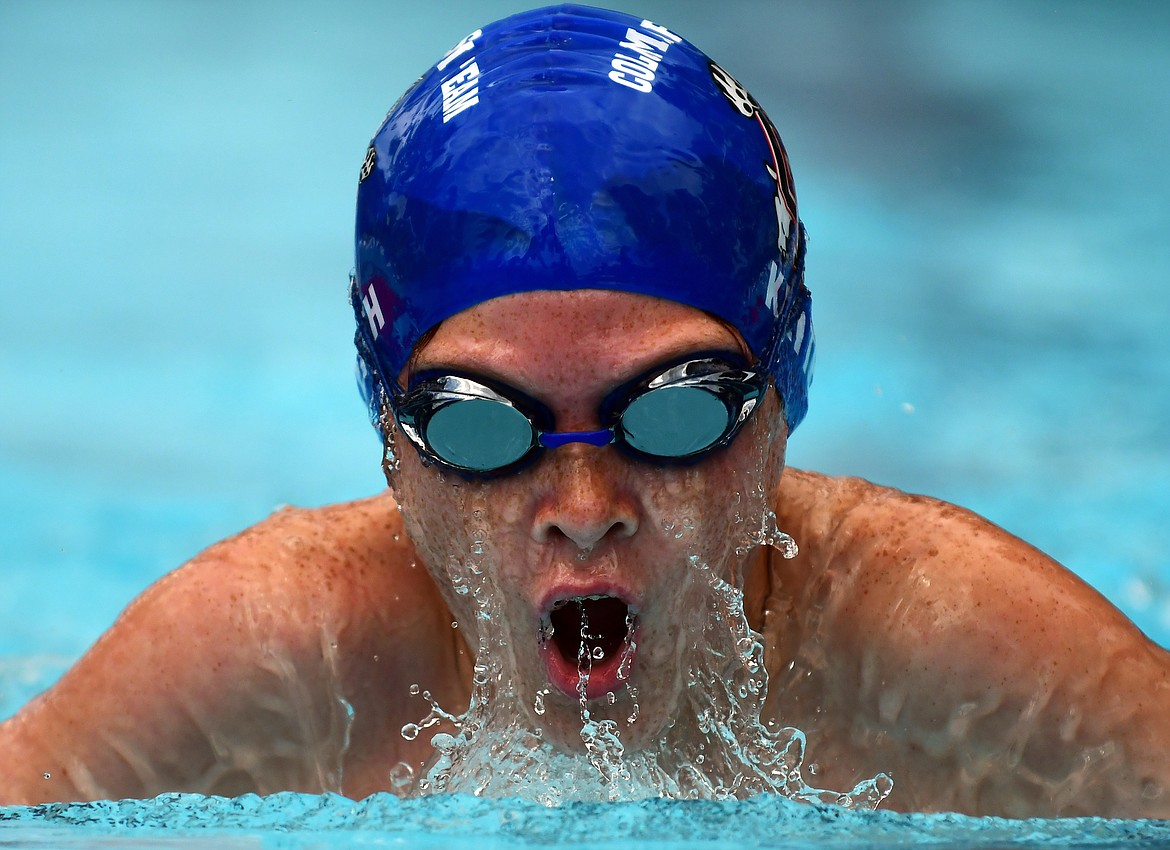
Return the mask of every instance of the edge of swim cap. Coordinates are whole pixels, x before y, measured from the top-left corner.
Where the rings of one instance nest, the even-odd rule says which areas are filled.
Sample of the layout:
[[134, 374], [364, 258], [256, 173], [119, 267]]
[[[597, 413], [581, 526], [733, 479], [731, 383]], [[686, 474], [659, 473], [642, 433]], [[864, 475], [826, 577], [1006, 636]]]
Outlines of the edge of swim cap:
[[805, 414], [813, 353], [810, 297], [803, 283], [805, 241], [783, 143], [765, 112], [738, 82], [689, 42], [653, 22], [587, 7], [559, 6], [523, 13], [476, 30], [419, 79], [391, 110], [370, 143], [359, 181], [354, 280], [349, 291], [358, 329], [359, 383], [376, 427], [381, 420], [382, 388], [395, 396], [398, 376], [420, 335], [455, 313], [500, 295], [533, 290], [596, 288], [644, 293], [700, 308], [733, 324], [774, 378], [790, 432]]

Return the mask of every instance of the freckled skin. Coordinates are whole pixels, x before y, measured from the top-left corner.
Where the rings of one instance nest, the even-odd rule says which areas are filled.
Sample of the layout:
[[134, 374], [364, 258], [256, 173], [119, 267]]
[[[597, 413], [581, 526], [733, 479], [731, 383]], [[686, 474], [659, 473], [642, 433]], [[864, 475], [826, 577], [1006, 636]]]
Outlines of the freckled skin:
[[1047, 556], [968, 511], [934, 500], [882, 488], [857, 479], [830, 478], [788, 469], [779, 488], [780, 522], [803, 546], [793, 562], [773, 561], [771, 596], [757, 611], [773, 607], [776, 621], [762, 624], [769, 637], [770, 709], [808, 733], [810, 760], [820, 764], [819, 780], [831, 787], [843, 787], [880, 769], [894, 777], [895, 791], [887, 803], [899, 810], [948, 810], [1009, 816], [1052, 815], [1170, 816], [1170, 654], [1150, 641], [1104, 598]]
[[[573, 444], [549, 453], [525, 472], [484, 483], [457, 480], [442, 485], [434, 469], [424, 468], [415, 452], [400, 440], [401, 470], [389, 480], [403, 506], [407, 530], [425, 563], [440, 566], [432, 571], [460, 623], [475, 624], [472, 599], [452, 593], [443, 566], [469, 550], [466, 516], [478, 505], [490, 534], [490, 582], [501, 607], [506, 639], [521, 683], [543, 683], [547, 677], [535, 638], [543, 601], [571, 586], [577, 595], [618, 590], [639, 603], [639, 659], [630, 682], [639, 692], [639, 722], [622, 732], [629, 747], [656, 736], [681, 696], [677, 611], [690, 590], [685, 580], [687, 551], [700, 551], [708, 562], [728, 562], [728, 530], [733, 524], [730, 491], [746, 491], [754, 481], [746, 475], [756, 444], [745, 438], [700, 465], [661, 467], [631, 461], [616, 450]], [[421, 352], [414, 365], [419, 371], [458, 366], [502, 380], [545, 401], [555, 413], [559, 431], [596, 429], [600, 401], [613, 386], [688, 351], [741, 351], [742, 344], [731, 330], [694, 309], [652, 299], [612, 293], [577, 292], [499, 299], [446, 321]], [[549, 710], [539, 721], [548, 739], [580, 748], [577, 698], [555, 691], [544, 699]], [[764, 440], [764, 432], [781, 429], [775, 406], [750, 423], [751, 436]], [[686, 516], [705, 530], [678, 541], [663, 529], [664, 520], [679, 526]], [[778, 470], [784, 444], [781, 432], [772, 463]], [[614, 712], [628, 717], [632, 704]], [[650, 336], [636, 329], [654, 327]]]
[[[217, 793], [336, 790], [356, 798], [390, 787], [389, 769], [401, 760], [420, 768], [430, 753], [429, 732], [408, 743], [398, 730], [426, 714], [428, 705], [407, 689], [417, 681], [452, 711], [467, 707], [475, 642], [473, 609], [450, 588], [443, 558], [466, 549], [469, 505], [483, 509], [518, 677], [534, 689], [543, 683], [531, 635], [534, 599], [556, 582], [604, 578], [645, 597], [646, 640], [636, 670], [646, 731], [667, 720], [677, 692], [678, 553], [657, 522], [693, 510], [700, 521], [691, 545], [707, 553], [725, 551], [726, 495], [761, 457], [780, 524], [802, 547], [793, 561], [760, 550], [747, 565], [745, 590], [748, 619], [765, 637], [770, 716], [807, 732], [811, 785], [844, 789], [883, 770], [896, 780], [887, 808], [1015, 816], [1093, 815], [1170, 817], [1170, 654], [1150, 642], [1099, 594], [1034, 548], [959, 507], [863, 482], [782, 468], [786, 436], [772, 395], [733, 445], [695, 467], [659, 469], [631, 462], [611, 449], [572, 445], [550, 453], [522, 475], [453, 489], [399, 440], [401, 467], [389, 480], [405, 506], [405, 525], [391, 493], [315, 510], [285, 510], [203, 553], [147, 590], [59, 683], [0, 726], [0, 803], [149, 796], [171, 790]], [[420, 353], [416, 366], [461, 365], [492, 374], [546, 401], [564, 430], [595, 428], [597, 402], [612, 385], [680, 352], [740, 345], [727, 328], [690, 308], [623, 293], [573, 292], [518, 295], [492, 301], [449, 320]], [[549, 698], [549, 734], [572, 738], [571, 704]]]

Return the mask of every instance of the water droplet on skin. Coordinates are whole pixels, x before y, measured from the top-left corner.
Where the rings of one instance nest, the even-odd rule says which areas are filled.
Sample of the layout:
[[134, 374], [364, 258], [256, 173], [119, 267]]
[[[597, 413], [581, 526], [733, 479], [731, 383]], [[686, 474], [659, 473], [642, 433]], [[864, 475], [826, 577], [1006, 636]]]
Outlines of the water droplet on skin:
[[412, 784], [414, 779], [414, 770], [412, 766], [405, 762], [398, 762], [390, 771], [389, 778], [392, 789], [397, 792], [402, 792], [409, 788]]
[[620, 662], [616, 675], [619, 680], [624, 681], [630, 677], [632, 668], [633, 658], [637, 648], [637, 643], [630, 639], [627, 645]]
[[400, 461], [394, 449], [393, 443], [388, 441], [384, 448], [383, 463], [383, 470], [388, 473], [396, 473], [400, 467]]
[[402, 726], [401, 733], [402, 738], [408, 741], [412, 741], [416, 739], [420, 731], [419, 725], [414, 723], [409, 723]]
[[458, 629], [459, 626], [458, 621], [453, 620], [451, 623], [451, 628], [454, 629]]
[[773, 541], [771, 545], [779, 550], [783, 558], [789, 560], [796, 558], [799, 553], [799, 548], [795, 540], [790, 536], [780, 531], [781, 538]]
[[[726, 555], [755, 535], [776, 537], [774, 529], [761, 522], [767, 512], [763, 497], [754, 501], [751, 481], [762, 479], [763, 460], [758, 469], [733, 470], [734, 485], [728, 488], [742, 503], [743, 522], [725, 550], [714, 550], [692, 537], [677, 556], [688, 569], [681, 589], [690, 601], [683, 620], [670, 626], [682, 639], [678, 681], [685, 686], [688, 713], [669, 719], [658, 734], [661, 742], [627, 753], [618, 732], [639, 721], [640, 699], [629, 683], [634, 653], [628, 639], [619, 651], [623, 709], [612, 719], [592, 718], [591, 708], [617, 704], [617, 693], [606, 691], [604, 702], [584, 699], [590, 671], [608, 653], [581, 621], [579, 696], [580, 743], [570, 752], [542, 741], [542, 730], [531, 728], [540, 716], [555, 713], [561, 726], [562, 703], [549, 703], [550, 688], [532, 689], [510, 672], [511, 652], [498, 649], [508, 643], [494, 550], [485, 544], [482, 559], [463, 551], [450, 573], [460, 576], [474, 606], [476, 640], [467, 652], [475, 664], [470, 705], [462, 715], [451, 715], [431, 700], [431, 713], [413, 726], [426, 733], [435, 749], [428, 771], [411, 782], [406, 794], [454, 793], [517, 796], [552, 806], [578, 799], [634, 799], [663, 795], [690, 798], [745, 798], [768, 790], [798, 799], [827, 802], [841, 795], [812, 788], [801, 779], [802, 746], [791, 747], [800, 730], [777, 727], [775, 719], [759, 716], [767, 695], [762, 658], [742, 611], [742, 597], [726, 578], [736, 574]], [[456, 537], [465, 548], [494, 511], [480, 511], [484, 497], [473, 483], [454, 496], [467, 523]], [[874, 808], [880, 801], [884, 783], [845, 794], [856, 808]], [[708, 522], [707, 505], [695, 500], [687, 518], [693, 531]], [[688, 532], [678, 517], [661, 521], [663, 538]], [[692, 740], [698, 716], [706, 709], [707, 745]], [[456, 734], [433, 735], [432, 725], [448, 723]], [[721, 504], [719, 514], [725, 524], [734, 509]], [[692, 480], [689, 473], [678, 473], [671, 480], [681, 483]], [[551, 630], [540, 622], [537, 633], [546, 641]], [[626, 624], [630, 639], [636, 630], [632, 614]], [[628, 726], [619, 726], [623, 712]]]
[[416, 683], [414, 683], [409, 686], [409, 691], [411, 695], [418, 695], [420, 692], [420, 686]]
[[47, 771], [42, 774], [43, 779], [45, 780], [49, 780], [52, 778], [52, 774]]

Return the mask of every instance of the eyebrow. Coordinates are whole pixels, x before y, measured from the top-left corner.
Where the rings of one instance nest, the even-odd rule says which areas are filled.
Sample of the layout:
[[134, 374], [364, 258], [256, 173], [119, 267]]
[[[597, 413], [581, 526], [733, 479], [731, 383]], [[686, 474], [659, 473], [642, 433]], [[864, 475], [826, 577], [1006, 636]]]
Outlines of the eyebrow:
[[[611, 386], [619, 386], [643, 373], [654, 369], [656, 365], [686, 359], [689, 351], [697, 357], [722, 354], [730, 355], [748, 365], [756, 363], [758, 359], [733, 323], [722, 317], [704, 310], [704, 314], [725, 331], [728, 339], [693, 340], [678, 347], [661, 352], [658, 358], [647, 362], [639, 368], [628, 370], [625, 375]], [[399, 377], [401, 385], [403, 379], [408, 390], [415, 381], [417, 375], [421, 373], [431, 376], [446, 374], [486, 377], [522, 391], [529, 391], [526, 387], [516, 383], [513, 378], [507, 378], [481, 364], [459, 365], [441, 359], [432, 364], [419, 363], [425, 356], [425, 350], [444, 323], [440, 322], [423, 333], [415, 344]]]
[[[749, 365], [755, 360], [751, 355], [726, 345], [705, 347], [691, 346], [672, 353], [665, 353], [660, 357], [638, 368], [630, 369], [609, 384], [603, 393], [608, 392], [656, 371], [688, 360], [714, 357], [724, 359], [733, 364]], [[494, 371], [483, 367], [445, 363], [441, 361], [433, 365], [428, 364], [413, 370], [408, 377], [408, 391], [419, 381], [447, 375], [477, 379], [485, 379], [521, 392], [534, 398], [540, 398], [539, 388], [530, 386], [511, 377], [505, 377]]]

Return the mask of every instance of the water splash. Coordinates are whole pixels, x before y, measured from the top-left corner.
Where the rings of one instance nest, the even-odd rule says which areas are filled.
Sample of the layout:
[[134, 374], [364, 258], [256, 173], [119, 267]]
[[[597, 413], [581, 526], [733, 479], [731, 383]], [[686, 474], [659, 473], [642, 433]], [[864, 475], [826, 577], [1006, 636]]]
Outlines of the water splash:
[[[433, 736], [436, 757], [412, 790], [424, 794], [459, 792], [493, 796], [513, 796], [555, 806], [574, 800], [620, 801], [662, 796], [681, 799], [743, 799], [762, 793], [778, 793], [795, 800], [835, 804], [855, 810], [874, 810], [890, 792], [893, 783], [882, 773], [845, 792], [814, 787], [803, 778], [806, 740], [800, 729], [761, 722], [767, 691], [762, 642], [750, 630], [744, 616], [742, 592], [717, 576], [701, 561], [691, 567], [707, 576], [713, 602], [698, 644], [707, 646], [689, 666], [687, 697], [676, 724], [651, 747], [631, 752], [624, 743], [620, 721], [595, 714], [598, 709], [616, 704], [616, 697], [599, 706], [584, 697], [594, 657], [583, 648], [580, 659], [579, 712], [581, 751], [569, 754], [544, 738], [540, 727], [527, 727], [516, 703], [516, 690], [491, 647], [499, 643], [489, 629], [481, 629], [479, 658], [489, 661], [475, 665], [472, 700], [467, 711], [457, 716], [445, 711], [424, 691], [432, 709], [417, 725], [420, 731], [445, 719], [453, 724], [457, 733]], [[627, 686], [626, 695], [631, 704], [624, 718], [627, 727], [639, 722], [638, 689]], [[530, 702], [537, 719], [545, 717], [548, 688], [539, 688]], [[487, 609], [479, 620], [486, 626], [496, 622], [489, 593], [475, 596]], [[591, 635], [583, 621], [581, 646]]]
[[[515, 647], [510, 644], [501, 601], [507, 598], [496, 578], [502, 570], [488, 529], [504, 527], [485, 489], [474, 483], [454, 484], [462, 500], [455, 514], [463, 523], [465, 550], [450, 556], [445, 569], [452, 592], [473, 602], [475, 665], [468, 709], [459, 715], [445, 710], [425, 691], [431, 710], [404, 731], [415, 735], [444, 720], [455, 730], [433, 735], [434, 757], [409, 790], [417, 794], [460, 792], [477, 795], [518, 797], [553, 806], [572, 801], [612, 801], [664, 797], [687, 799], [741, 799], [764, 793], [858, 809], [875, 809], [890, 792], [893, 783], [882, 773], [846, 791], [815, 788], [804, 777], [806, 741], [802, 731], [764, 718], [768, 683], [762, 638], [748, 626], [741, 580], [746, 560], [762, 547], [775, 548], [784, 559], [796, 556], [796, 542], [779, 528], [762, 481], [774, 480], [764, 451], [727, 479], [681, 469], [643, 532], [660, 536], [665, 557], [677, 558], [678, 587], [670, 609], [678, 614], [676, 633], [679, 685], [668, 710], [656, 702], [648, 716], [642, 709], [636, 677], [636, 643], [628, 640], [617, 673], [626, 688], [593, 701], [585, 697], [593, 666], [605, 659], [583, 611], [580, 623], [575, 747], [559, 724], [556, 736], [545, 734], [550, 725], [573, 722], [563, 703], [553, 712], [547, 687], [518, 680]], [[542, 626], [541, 640], [551, 637], [551, 626]], [[577, 552], [577, 559], [588, 562], [592, 552]]]
[[783, 558], [791, 560], [799, 554], [799, 548], [795, 540], [788, 534], [779, 528], [775, 512], [768, 507], [761, 513], [758, 525], [748, 529], [745, 539], [735, 549], [736, 555], [741, 557], [746, 555], [754, 548], [760, 546], [775, 548]]

